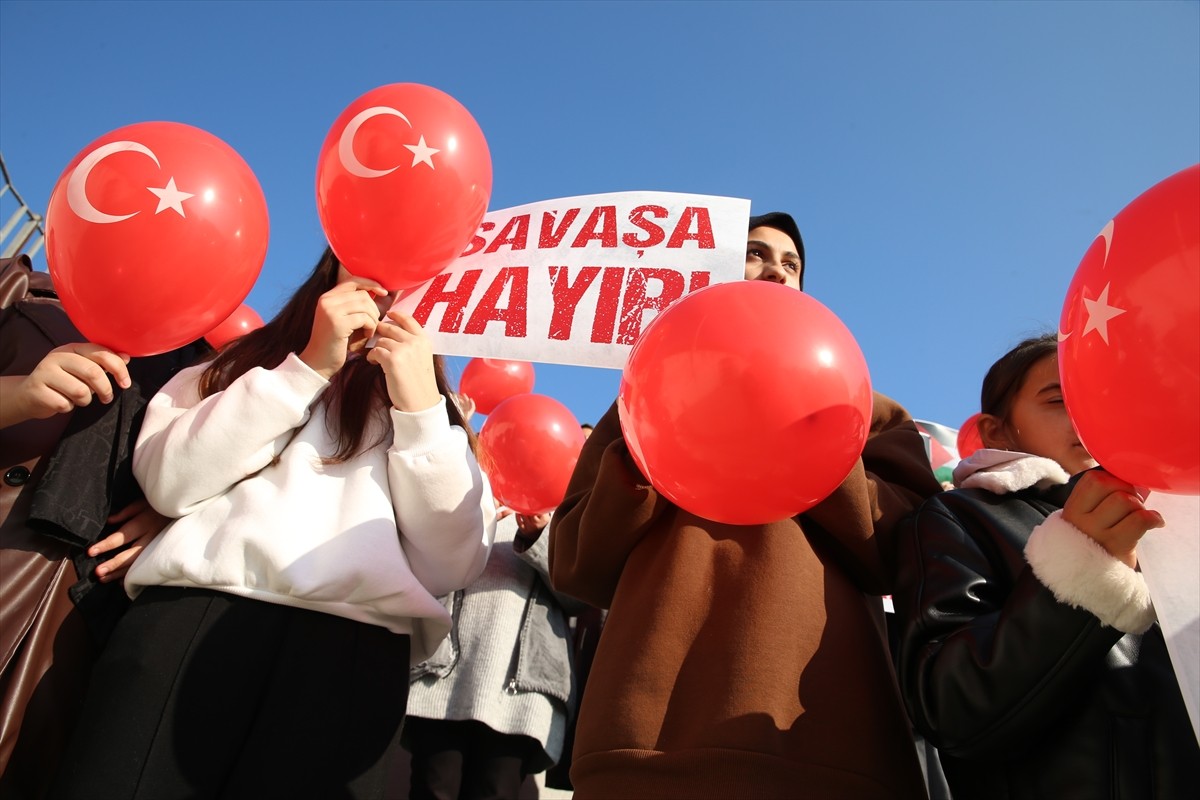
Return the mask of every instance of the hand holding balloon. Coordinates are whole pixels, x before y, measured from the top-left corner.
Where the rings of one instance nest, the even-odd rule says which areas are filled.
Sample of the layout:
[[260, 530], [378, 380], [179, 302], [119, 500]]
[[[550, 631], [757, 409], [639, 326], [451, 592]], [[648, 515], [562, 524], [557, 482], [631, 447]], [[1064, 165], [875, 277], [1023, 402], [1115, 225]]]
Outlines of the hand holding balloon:
[[367, 361], [381, 366], [386, 376], [388, 392], [394, 408], [406, 412], [422, 411], [431, 408], [439, 402], [441, 396], [437, 386], [433, 362], [432, 347], [421, 326], [413, 317], [397, 310], [391, 310], [376, 328], [377, 344], [367, 352]]
[[1164, 527], [1165, 523], [1159, 512], [1146, 509], [1134, 486], [1100, 469], [1092, 469], [1082, 475], [1064, 506], [1063, 518], [1099, 544], [1113, 556], [1132, 568], [1137, 568], [1136, 548], [1143, 535], [1152, 529]]
[[44, 419], [89, 405], [94, 397], [106, 404], [113, 400], [113, 390], [110, 381], [110, 374], [120, 388], [129, 388], [130, 380], [127, 365], [130, 357], [90, 343], [74, 343], [58, 347], [48, 353], [28, 376], [6, 376], [0, 379], [0, 429], [29, 419]]
[[374, 335], [380, 317], [380, 313], [374, 298], [388, 293], [374, 281], [353, 279], [342, 282], [322, 295], [317, 304], [312, 329], [308, 343], [298, 357], [327, 380], [340, 370], [350, 352], [362, 348], [370, 337]]

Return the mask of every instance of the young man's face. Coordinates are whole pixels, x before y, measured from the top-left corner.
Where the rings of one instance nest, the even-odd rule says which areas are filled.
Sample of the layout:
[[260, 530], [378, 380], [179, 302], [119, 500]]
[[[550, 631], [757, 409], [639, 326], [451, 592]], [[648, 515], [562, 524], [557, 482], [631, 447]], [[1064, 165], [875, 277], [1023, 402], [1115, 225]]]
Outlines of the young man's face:
[[799, 290], [803, 266], [795, 244], [790, 236], [777, 229], [764, 226], [749, 230], [746, 255], [745, 280], [766, 280], [782, 284]]

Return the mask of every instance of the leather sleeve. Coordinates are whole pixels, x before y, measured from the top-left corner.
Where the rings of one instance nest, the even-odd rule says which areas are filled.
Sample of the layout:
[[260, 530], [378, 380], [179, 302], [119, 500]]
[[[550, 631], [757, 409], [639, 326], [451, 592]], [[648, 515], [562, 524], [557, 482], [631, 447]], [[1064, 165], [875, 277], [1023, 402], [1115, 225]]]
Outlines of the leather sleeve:
[[985, 493], [952, 492], [929, 501], [901, 527], [898, 556], [899, 574], [895, 609], [903, 628], [897, 657], [899, 682], [915, 727], [945, 753], [963, 758], [1004, 759], [1027, 747], [1078, 695], [1122, 634], [1104, 626], [1090, 613], [1060, 603], [1037, 580], [1022, 557], [1024, 541], [1045, 516], [1028, 504]]

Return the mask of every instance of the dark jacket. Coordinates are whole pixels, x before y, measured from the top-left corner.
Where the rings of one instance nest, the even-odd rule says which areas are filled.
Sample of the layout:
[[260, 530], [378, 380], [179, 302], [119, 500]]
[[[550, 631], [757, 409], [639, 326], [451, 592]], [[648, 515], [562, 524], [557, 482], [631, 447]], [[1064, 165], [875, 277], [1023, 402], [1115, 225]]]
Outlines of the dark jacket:
[[[88, 558], [86, 548], [115, 530], [106, 517], [142, 496], [131, 472], [132, 449], [146, 402], [173, 373], [210, 349], [202, 341], [159, 356], [134, 359], [128, 364], [132, 385], [127, 389], [114, 388], [114, 402], [92, 404], [44, 419], [27, 420], [0, 430], [0, 637], [0, 797], [9, 798], [41, 797], [76, 717], [96, 652], [129, 602], [119, 581], [101, 585], [93, 576], [94, 566], [115, 556], [115, 552]], [[25, 376], [55, 347], [85, 340], [66, 315], [47, 273], [34, 271], [27, 256], [0, 261], [0, 375]]]
[[[1200, 753], [1157, 622], [1141, 633], [1126, 633], [1103, 623], [1092, 610], [1072, 604], [1072, 592], [1086, 584], [1086, 592], [1105, 594], [1109, 590], [1083, 565], [1067, 584], [1045, 578], [1040, 558], [1064, 567], [1083, 534], [1058, 515], [1075, 481], [1042, 489], [1030, 486], [1001, 495], [984, 489], [959, 489], [930, 498], [903, 527], [898, 552], [899, 582], [894, 600], [903, 630], [898, 657], [898, 674], [914, 726], [937, 746], [955, 800], [1037, 798], [1192, 798], [1200, 784]], [[1048, 556], [1035, 556], [1029, 541], [1038, 528], [1042, 541], [1063, 543]]]

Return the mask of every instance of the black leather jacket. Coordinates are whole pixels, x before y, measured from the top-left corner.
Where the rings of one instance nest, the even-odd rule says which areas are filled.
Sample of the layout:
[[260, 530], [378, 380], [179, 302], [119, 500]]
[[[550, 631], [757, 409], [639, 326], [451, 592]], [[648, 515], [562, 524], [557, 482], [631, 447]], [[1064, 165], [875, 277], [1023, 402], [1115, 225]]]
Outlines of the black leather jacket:
[[1031, 488], [1002, 496], [980, 489], [960, 489], [932, 497], [901, 529], [896, 609], [903, 631], [897, 656], [899, 680], [915, 727], [940, 749], [943, 766], [956, 800], [1034, 798], [1194, 798], [1200, 788], [1200, 753], [1157, 622], [1143, 635], [1127, 634], [1101, 624], [1090, 612], [1063, 604], [1037, 579], [1023, 557], [1031, 531], [1065, 503], [1073, 483], [1044, 490]]

